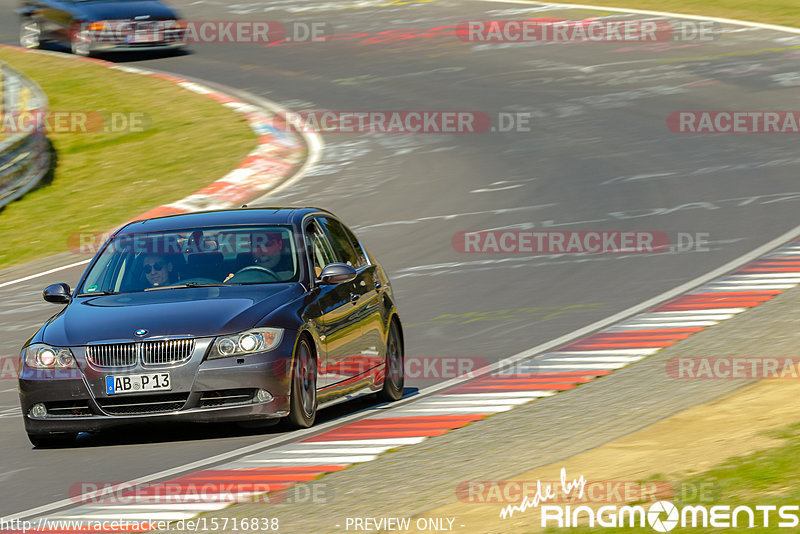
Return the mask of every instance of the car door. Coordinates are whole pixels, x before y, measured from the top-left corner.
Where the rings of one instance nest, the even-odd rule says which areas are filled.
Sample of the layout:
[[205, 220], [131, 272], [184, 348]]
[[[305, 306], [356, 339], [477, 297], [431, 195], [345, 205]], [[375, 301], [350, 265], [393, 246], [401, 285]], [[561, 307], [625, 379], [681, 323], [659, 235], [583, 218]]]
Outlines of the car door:
[[338, 262], [348, 264], [356, 269], [357, 275], [351, 284], [351, 301], [360, 327], [361, 335], [358, 341], [359, 348], [348, 367], [358, 371], [358, 374], [363, 374], [384, 362], [383, 323], [381, 311], [380, 284], [376, 283], [375, 266], [369, 264], [365, 253], [353, 234], [343, 223], [331, 217], [320, 217], [319, 221], [329, 239]]
[[[317, 294], [316, 303], [319, 311], [317, 325], [323, 352], [318, 362], [319, 372], [318, 382], [320, 387], [325, 387], [342, 382], [355, 375], [351, 365], [360, 348], [359, 341], [361, 333], [361, 328], [358, 318], [358, 309], [351, 301], [353, 283], [323, 285], [313, 282]], [[304, 230], [306, 242], [306, 249], [313, 276], [317, 279], [325, 265], [337, 262], [337, 258], [325, 233], [315, 219], [311, 219], [305, 223]]]

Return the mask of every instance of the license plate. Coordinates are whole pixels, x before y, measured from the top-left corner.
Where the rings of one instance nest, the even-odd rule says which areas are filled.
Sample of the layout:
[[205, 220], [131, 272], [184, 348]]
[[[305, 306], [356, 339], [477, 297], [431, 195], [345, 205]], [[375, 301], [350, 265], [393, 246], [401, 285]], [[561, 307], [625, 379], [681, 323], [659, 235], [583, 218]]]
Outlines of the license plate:
[[136, 43], [152, 43], [160, 41], [159, 31], [155, 31], [143, 32], [138, 31], [128, 37], [129, 42]]
[[171, 386], [170, 373], [164, 372], [162, 373], [136, 375], [112, 375], [106, 376], [106, 393], [110, 395], [121, 393], [148, 391], [160, 391], [171, 390]]

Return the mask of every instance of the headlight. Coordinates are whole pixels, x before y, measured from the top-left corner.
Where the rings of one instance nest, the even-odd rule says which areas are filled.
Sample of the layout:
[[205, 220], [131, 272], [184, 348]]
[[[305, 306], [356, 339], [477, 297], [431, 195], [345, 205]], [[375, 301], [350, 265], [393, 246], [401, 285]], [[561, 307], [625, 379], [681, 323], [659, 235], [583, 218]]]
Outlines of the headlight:
[[271, 350], [278, 346], [282, 337], [283, 329], [273, 328], [258, 328], [232, 335], [219, 337], [215, 339], [207, 359], [213, 359], [237, 356], [258, 352], [263, 352]]
[[31, 344], [25, 351], [25, 362], [27, 366], [36, 369], [61, 369], [76, 368], [76, 363], [73, 355], [69, 348], [60, 348], [42, 344]]

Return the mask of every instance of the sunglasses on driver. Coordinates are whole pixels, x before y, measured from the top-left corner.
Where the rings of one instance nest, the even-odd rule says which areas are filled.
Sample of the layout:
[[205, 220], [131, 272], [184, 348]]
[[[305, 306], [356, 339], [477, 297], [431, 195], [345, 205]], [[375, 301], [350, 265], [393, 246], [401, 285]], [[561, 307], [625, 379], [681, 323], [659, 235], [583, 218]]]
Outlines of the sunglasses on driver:
[[151, 274], [152, 271], [161, 271], [165, 265], [161, 262], [157, 262], [153, 264], [152, 265], [148, 264], [144, 266], [144, 273], [147, 274]]

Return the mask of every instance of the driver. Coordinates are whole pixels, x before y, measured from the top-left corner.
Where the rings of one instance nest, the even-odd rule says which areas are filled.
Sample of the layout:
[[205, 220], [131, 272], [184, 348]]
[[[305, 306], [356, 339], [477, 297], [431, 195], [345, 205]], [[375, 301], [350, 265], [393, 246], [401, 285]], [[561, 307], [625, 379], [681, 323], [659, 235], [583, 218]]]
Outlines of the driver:
[[283, 240], [280, 233], [273, 232], [267, 233], [254, 233], [252, 236], [252, 242], [253, 264], [272, 270], [277, 266], [280, 261], [283, 248]]
[[[273, 272], [280, 262], [284, 243], [280, 232], [254, 232], [251, 236], [251, 256], [246, 262], [248, 267], [255, 266], [262, 267]], [[234, 273], [230, 273], [222, 282], [226, 282], [234, 276]]]

